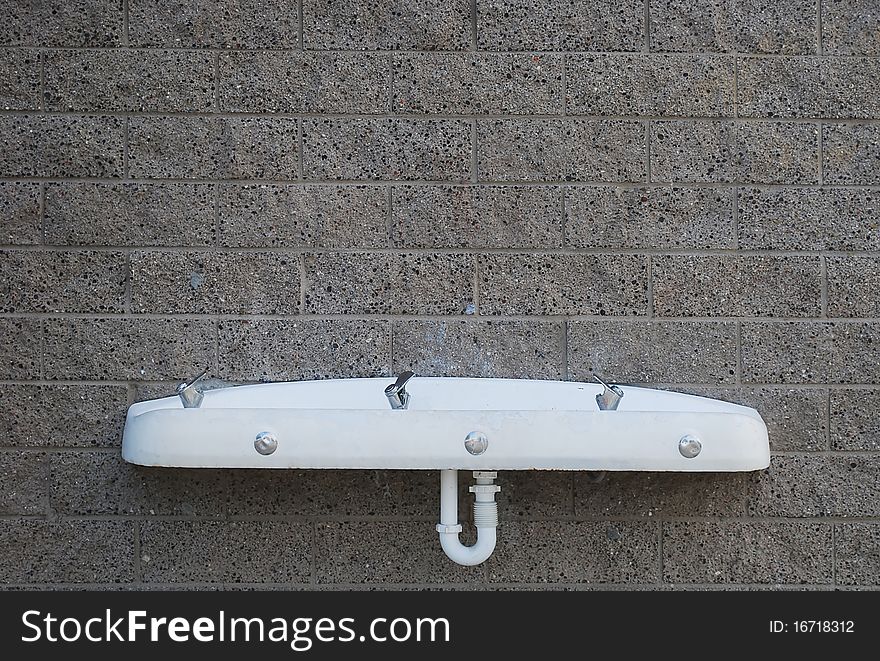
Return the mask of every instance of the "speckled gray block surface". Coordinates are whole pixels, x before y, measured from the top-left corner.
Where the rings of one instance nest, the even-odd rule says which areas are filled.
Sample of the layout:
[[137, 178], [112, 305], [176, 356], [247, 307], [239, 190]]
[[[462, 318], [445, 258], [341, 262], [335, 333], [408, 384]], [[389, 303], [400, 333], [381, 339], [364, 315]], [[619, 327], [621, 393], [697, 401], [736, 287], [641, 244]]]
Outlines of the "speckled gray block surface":
[[735, 52], [798, 55], [818, 52], [817, 4], [800, 0], [743, 0], [734, 4], [722, 0], [649, 0], [650, 32], [652, 49], [688, 52]]
[[352, 377], [390, 375], [390, 355], [391, 329], [388, 321], [334, 319], [322, 320], [241, 320], [220, 321], [218, 332], [218, 359], [220, 372], [229, 378], [244, 381], [275, 381], [330, 378], [343, 374]]
[[[1, 587], [209, 588], [770, 589], [876, 588], [880, 583], [880, 89], [880, 5], [874, 0], [327, 0], [16, 0], [0, 4], [0, 558]], [[523, 472], [501, 472], [499, 547], [487, 564], [467, 569], [450, 563], [437, 544], [438, 475], [419, 471], [282, 471], [146, 469], [124, 463], [119, 450], [126, 410], [136, 400], [173, 394], [176, 384], [208, 367], [208, 385], [394, 375], [410, 368], [422, 376], [588, 380], [594, 376], [722, 399], [757, 408], [768, 424], [771, 469], [747, 474], [694, 474]], [[460, 488], [466, 537], [472, 539], [466, 482]]]

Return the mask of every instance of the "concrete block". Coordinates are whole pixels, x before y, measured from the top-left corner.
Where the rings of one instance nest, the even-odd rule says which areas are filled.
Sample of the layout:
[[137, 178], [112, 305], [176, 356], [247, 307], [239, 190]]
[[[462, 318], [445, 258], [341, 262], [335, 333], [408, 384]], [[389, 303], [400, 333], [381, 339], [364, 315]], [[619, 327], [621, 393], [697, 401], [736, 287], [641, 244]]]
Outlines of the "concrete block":
[[563, 75], [563, 61], [560, 56], [549, 54], [505, 54], [483, 53], [477, 54], [443, 53], [405, 53], [394, 56], [394, 92], [392, 108], [394, 112], [412, 114], [559, 114], [563, 107], [562, 85]]
[[220, 109], [226, 111], [274, 113], [355, 113], [359, 114], [386, 113], [389, 109], [391, 77], [391, 66], [388, 56], [370, 54], [293, 52], [289, 51], [247, 51], [222, 54], [220, 58]]
[[134, 524], [128, 521], [108, 520], [93, 521], [83, 520], [50, 522], [42, 520], [2, 519], [0, 523], [0, 553], [5, 560], [0, 565], [0, 582], [8, 584], [23, 583], [37, 584], [54, 583], [130, 583], [135, 580], [134, 561]]
[[439, 505], [436, 499], [426, 496], [439, 490], [439, 477], [434, 471], [362, 470], [245, 470], [224, 472], [224, 483], [228, 485], [228, 511], [230, 516], [343, 516], [356, 518], [381, 516], [394, 517], [437, 517]]
[[0, 445], [16, 447], [117, 447], [120, 443], [128, 401], [128, 390], [125, 386], [107, 385], [0, 385], [0, 397], [6, 404], [0, 411]]
[[817, 4], [795, 0], [772, 1], [764, 0], [745, 0], [735, 3], [728, 3], [723, 0], [650, 0], [651, 33], [650, 44], [652, 50], [693, 52], [740, 52], [782, 54], [787, 55], [818, 53], [817, 27]]
[[754, 473], [752, 482], [746, 494], [749, 514], [756, 517], [875, 517], [880, 515], [880, 456], [839, 454], [829, 455], [779, 455], [772, 457], [769, 469]]
[[419, 320], [393, 322], [394, 361], [393, 374], [409, 369], [421, 376], [446, 376], [499, 378], [564, 379], [564, 327], [559, 323], [528, 321], [436, 321]]
[[213, 246], [216, 233], [214, 221], [214, 188], [213, 184], [177, 183], [132, 183], [118, 184], [71, 182], [46, 183], [45, 216], [46, 243], [50, 244], [76, 246]]
[[834, 339], [832, 325], [819, 322], [790, 322], [766, 324], [748, 322], [742, 324], [742, 377], [744, 383], [826, 383], [831, 381], [831, 365]]
[[646, 177], [646, 132], [643, 122], [620, 120], [549, 119], [495, 119], [477, 121], [478, 177], [484, 181], [579, 181], [618, 182], [644, 181]]
[[851, 523], [835, 525], [835, 563], [836, 579], [839, 584], [851, 585], [876, 586], [880, 580], [880, 526], [875, 523]]
[[626, 521], [591, 522], [563, 521], [524, 521], [507, 523], [499, 532], [498, 548], [488, 562], [489, 583], [610, 583], [653, 582], [658, 579], [658, 544], [657, 525], [652, 522]]
[[230, 118], [206, 117], [148, 117], [132, 117], [129, 121], [129, 163], [132, 176], [138, 178], [256, 179], [296, 179], [298, 175], [297, 119], [264, 117]]
[[880, 126], [869, 124], [822, 124], [824, 184], [858, 185], [880, 185]]
[[631, 255], [592, 255], [500, 254], [487, 254], [479, 257], [478, 274], [480, 293], [480, 313], [490, 315], [567, 315], [592, 314], [617, 316], [647, 314], [647, 259], [641, 256]]
[[303, 44], [306, 49], [331, 50], [466, 50], [470, 46], [472, 38], [470, 7], [468, 0], [370, 0], [366, 1], [346, 0], [303, 0]]
[[124, 122], [122, 118], [102, 116], [46, 115], [0, 115], [0, 135], [4, 135], [4, 148], [0, 153], [0, 176], [9, 177], [120, 177], [123, 173]]
[[278, 3], [271, 0], [219, 0], [131, 0], [129, 11], [129, 39], [133, 47], [201, 48], [265, 48], [269, 49], [298, 48], [299, 42], [297, 8], [286, 3]]
[[38, 244], [42, 242], [42, 233], [40, 213], [40, 185], [35, 183], [15, 182], [0, 182], [0, 239], [3, 243], [19, 245]]
[[207, 366], [213, 366], [215, 359], [215, 330], [213, 322], [184, 319], [114, 319], [70, 318], [66, 319], [47, 319], [44, 323], [44, 357], [46, 374], [49, 379], [92, 380], [142, 380], [181, 379], [197, 374]]
[[47, 459], [44, 453], [36, 452], [0, 451], [0, 515], [46, 515], [48, 500]]
[[222, 185], [219, 195], [220, 244], [227, 247], [284, 247], [349, 248], [382, 248], [388, 246], [387, 220], [388, 204], [386, 191], [377, 186], [277, 185]]
[[205, 112], [215, 108], [215, 73], [214, 56], [209, 53], [178, 51], [112, 51], [54, 50], [46, 52], [44, 97], [46, 110], [87, 112], [104, 111]]
[[224, 516], [226, 509], [225, 474], [220, 470], [165, 468], [146, 468], [126, 463], [118, 453], [86, 451], [57, 453], [50, 456], [50, 501], [53, 512], [64, 516], [128, 515], [151, 516]]
[[652, 258], [653, 293], [654, 309], [659, 316], [733, 317], [745, 316], [818, 317], [821, 311], [820, 259], [816, 257], [738, 256], [690, 256], [669, 255]]
[[822, 24], [822, 41], [824, 53], [840, 55], [880, 55], [880, 15], [873, 0], [821, 0]]
[[880, 77], [880, 62], [873, 58], [831, 57], [824, 56], [795, 58], [740, 58], [738, 64], [737, 107], [741, 117], [781, 117], [867, 119], [880, 117], [877, 82]]
[[831, 363], [831, 375], [833, 383], [850, 384], [880, 384], [880, 324], [873, 322], [854, 322], [832, 324], [833, 349]]
[[568, 357], [569, 377], [574, 380], [592, 381], [595, 373], [607, 379], [639, 383], [733, 383], [736, 378], [736, 329], [734, 323], [714, 322], [643, 321], [609, 321], [571, 321], [568, 325]]
[[398, 314], [455, 315], [464, 313], [468, 305], [473, 303], [473, 258], [464, 254], [382, 253], [316, 253], [304, 255], [305, 269], [305, 312], [312, 314]]
[[740, 473], [678, 473], [618, 472], [608, 472], [599, 483], [591, 473], [579, 472], [574, 474], [574, 499], [575, 515], [582, 517], [653, 517], [742, 516], [744, 512], [743, 495], [748, 477]]
[[39, 379], [41, 375], [41, 322], [33, 318], [0, 318], [0, 378], [11, 379]]
[[830, 256], [826, 258], [827, 268], [827, 276], [828, 316], [833, 317], [880, 317], [880, 274], [878, 268], [880, 261], [877, 257], [847, 256]]
[[[497, 482], [502, 488], [497, 497], [499, 516], [502, 520], [498, 535], [503, 535], [506, 522], [515, 519], [566, 517], [573, 515], [572, 500], [572, 484], [575, 474], [569, 471], [545, 471], [505, 471], [500, 473]], [[472, 497], [465, 498], [467, 510], [472, 510]]]
[[738, 191], [739, 219], [739, 245], [742, 250], [805, 250], [880, 251], [880, 234], [877, 230], [880, 214], [880, 200], [875, 191], [840, 188], [820, 189], [806, 188], [766, 189], [744, 188]]
[[877, 414], [880, 406], [880, 392], [872, 390], [856, 389], [834, 390], [830, 391], [830, 433], [832, 449], [847, 451], [873, 451], [880, 450], [880, 418]]
[[469, 177], [471, 169], [470, 127], [468, 121], [445, 119], [420, 120], [388, 118], [382, 119], [355, 119], [307, 118], [303, 120], [303, 170], [305, 179], [351, 180], [434, 180], [461, 181]]
[[17, 313], [42, 312], [118, 313], [125, 311], [125, 293], [128, 270], [127, 256], [121, 252], [61, 251], [32, 251], [2, 250], [0, 257], [0, 311]]
[[117, 0], [50, 0], [41, 2], [9, 2], [0, 6], [0, 25], [5, 25], [0, 41], [4, 45], [22, 46], [69, 47], [110, 47], [122, 45], [124, 16], [124, 5]]
[[245, 583], [305, 583], [309, 582], [312, 535], [312, 523], [291, 521], [149, 521], [141, 524], [140, 542], [141, 564], [144, 581], [153, 583], [220, 582]]
[[[40, 55], [38, 51], [27, 49], [0, 49], [0, 109], [7, 110], [41, 110], [42, 102], [40, 90]], [[1, 17], [4, 10], [0, 10]]]
[[349, 377], [370, 377], [390, 374], [390, 330], [388, 322], [335, 319], [331, 320], [230, 320], [221, 322], [219, 332], [219, 373], [230, 379], [273, 381]]
[[566, 112], [572, 114], [597, 115], [659, 115], [705, 117], [732, 116], [734, 107], [734, 78], [735, 68], [733, 59], [715, 56], [669, 55], [590, 54], [570, 56], [566, 63]]
[[393, 245], [399, 248], [479, 249], [492, 248], [529, 248], [544, 249], [561, 247], [563, 241], [562, 190], [557, 187], [511, 186], [396, 186], [393, 190], [391, 229]]
[[247, 252], [154, 252], [134, 252], [131, 257], [131, 286], [132, 308], [135, 312], [164, 314], [185, 313], [218, 314], [293, 314], [299, 311], [299, 258], [296, 254]]
[[833, 555], [831, 526], [826, 524], [791, 522], [765, 522], [747, 523], [726, 521], [722, 522], [663, 522], [663, 581], [671, 583], [726, 583], [831, 584], [833, 576], [832, 559]]
[[565, 192], [565, 219], [566, 245], [573, 248], [644, 249], [727, 249], [736, 247], [733, 213], [733, 192], [727, 189], [633, 187], [568, 187]]
[[392, 583], [476, 583], [482, 580], [485, 571], [479, 567], [464, 567], [449, 560], [442, 551], [433, 521], [318, 521], [316, 528], [315, 573], [318, 584], [336, 583], [357, 584]]
[[624, 0], [612, 6], [593, 0], [568, 0], [556, 3], [544, 3], [537, 0], [477, 0], [477, 27], [478, 47], [482, 50], [525, 51], [532, 50], [588, 51], [632, 51], [641, 49], [644, 41], [644, 4], [639, 0]]
[[818, 184], [818, 130], [816, 125], [803, 123], [747, 123], [678, 120], [651, 122], [651, 160], [652, 182], [733, 182], [775, 184]]

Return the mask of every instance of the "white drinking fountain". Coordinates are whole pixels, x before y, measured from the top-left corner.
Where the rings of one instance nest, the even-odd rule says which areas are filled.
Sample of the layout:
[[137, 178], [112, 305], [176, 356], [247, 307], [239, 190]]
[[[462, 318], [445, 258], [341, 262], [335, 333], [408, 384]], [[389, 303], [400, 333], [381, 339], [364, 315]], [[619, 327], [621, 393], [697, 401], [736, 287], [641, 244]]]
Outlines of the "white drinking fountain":
[[[724, 401], [653, 389], [594, 383], [504, 379], [418, 377], [405, 371], [391, 386], [383, 377], [258, 384], [201, 391], [197, 379], [180, 385], [177, 396], [135, 403], [128, 410], [122, 448], [123, 459], [138, 465], [188, 468], [411, 469], [440, 470], [440, 521], [437, 527], [443, 549], [453, 561], [467, 566], [484, 562], [494, 551], [498, 518], [495, 480], [497, 470], [659, 471], [704, 472], [754, 471], [770, 465], [767, 427], [756, 410]], [[459, 540], [457, 473], [460, 469], [473, 471], [474, 519], [478, 534], [476, 544], [466, 547]]]

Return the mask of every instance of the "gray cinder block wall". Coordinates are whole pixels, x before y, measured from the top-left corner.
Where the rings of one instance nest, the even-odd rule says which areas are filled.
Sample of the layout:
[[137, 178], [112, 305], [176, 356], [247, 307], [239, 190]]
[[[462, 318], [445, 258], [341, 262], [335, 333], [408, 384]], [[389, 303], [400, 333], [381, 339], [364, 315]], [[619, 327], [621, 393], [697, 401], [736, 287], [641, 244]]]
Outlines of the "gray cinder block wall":
[[[880, 574], [880, 12], [877, 0], [370, 0], [188, 0], [8, 0], [0, 5], [0, 446], [0, 582], [5, 586], [185, 587], [746, 588], [845, 588], [877, 586]], [[739, 475], [619, 474], [595, 484], [583, 473], [502, 473], [500, 548], [485, 566], [463, 569], [446, 560], [436, 543], [437, 475], [430, 473], [145, 470], [125, 465], [118, 454], [126, 405], [165, 393], [207, 364], [216, 383], [386, 375], [409, 367], [420, 374], [566, 379], [608, 378], [717, 396], [757, 406], [768, 421], [774, 454], [770, 471]]]

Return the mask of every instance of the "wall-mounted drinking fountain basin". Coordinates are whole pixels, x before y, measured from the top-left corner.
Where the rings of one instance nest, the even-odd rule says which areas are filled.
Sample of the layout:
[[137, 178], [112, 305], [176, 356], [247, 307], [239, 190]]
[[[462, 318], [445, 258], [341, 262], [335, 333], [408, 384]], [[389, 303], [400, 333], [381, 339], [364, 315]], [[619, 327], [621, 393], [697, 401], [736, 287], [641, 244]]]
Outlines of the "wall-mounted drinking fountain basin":
[[[753, 471], [770, 465], [766, 425], [755, 409], [711, 399], [652, 389], [588, 383], [499, 379], [417, 377], [406, 371], [392, 385], [384, 378], [349, 379], [263, 384], [201, 391], [195, 381], [183, 385], [178, 396], [136, 403], [128, 411], [122, 450], [125, 460], [139, 465], [198, 468], [418, 469], [441, 471], [441, 519], [438, 529], [445, 552], [458, 563], [479, 564], [494, 550], [497, 519], [495, 471], [532, 469], [608, 471]], [[467, 548], [458, 541], [457, 470], [474, 470], [476, 544]]]

